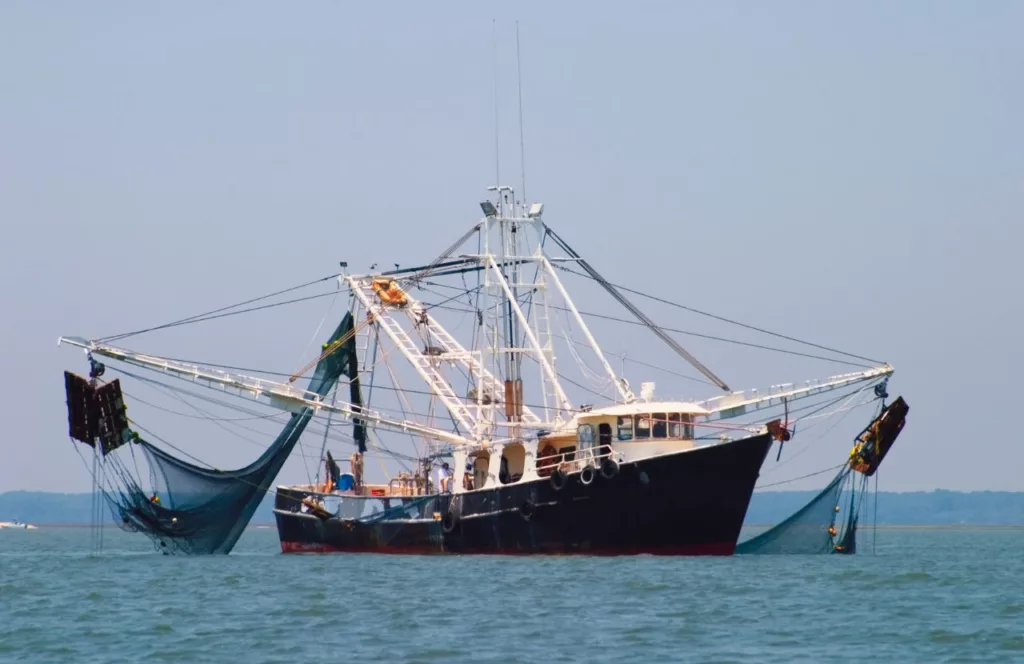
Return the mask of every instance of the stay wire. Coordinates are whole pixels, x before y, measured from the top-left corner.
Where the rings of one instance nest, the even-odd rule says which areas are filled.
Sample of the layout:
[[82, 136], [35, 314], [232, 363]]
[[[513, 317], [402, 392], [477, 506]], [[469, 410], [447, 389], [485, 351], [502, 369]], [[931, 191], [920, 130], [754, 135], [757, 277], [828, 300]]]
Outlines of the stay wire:
[[770, 487], [789, 483], [823, 474], [827, 472], [838, 470], [846, 465], [846, 462], [811, 473], [801, 476], [773, 483], [762, 485], [754, 489], [759, 490]]
[[879, 492], [878, 485], [880, 472], [876, 469], [875, 476], [874, 499], [873, 531], [872, 542], [872, 554], [877, 556], [877, 540], [878, 518], [878, 504]]
[[[163, 392], [168, 393], [192, 409], [206, 416], [202, 418], [208, 420], [229, 434], [251, 445], [264, 449], [268, 447], [266, 441], [257, 441], [229, 428], [224, 425], [229, 425], [254, 434], [264, 438], [275, 434], [239, 424], [239, 420], [254, 419], [274, 420], [277, 424], [281, 421], [277, 418], [292, 416], [287, 412], [279, 412], [261, 415], [254, 411], [236, 404], [230, 403], [141, 376], [136, 375], [119, 368], [115, 369], [126, 376], [151, 385]], [[225, 408], [254, 415], [252, 418], [218, 418], [188, 401], [187, 396]], [[168, 413], [188, 418], [201, 418], [155, 405], [127, 392], [123, 393], [132, 400]], [[310, 445], [301, 441], [296, 444], [300, 450], [299, 454], [304, 460], [315, 458], [306, 452]], [[307, 430], [317, 433], [316, 415], [307, 426]], [[331, 435], [331, 439], [342, 443], [355, 444], [337, 435]]]
[[[818, 344], [761, 328], [707, 312], [640, 291], [616, 284], [610, 284], [616, 288], [651, 300], [724, 322], [796, 343], [876, 364], [882, 364], [881, 361]], [[560, 264], [553, 264], [557, 268], [571, 274], [591, 279], [590, 275], [579, 272]]]
[[[193, 392], [184, 388], [134, 374], [116, 366], [114, 369], [124, 375], [152, 385], [167, 392], [198, 412], [205, 413], [201, 409], [185, 400], [181, 395], [201, 400], [229, 409], [257, 416], [259, 413], [236, 404], [213, 398], [209, 396]], [[225, 423], [261, 436], [270, 435], [266, 432], [241, 425], [236, 422], [241, 418], [219, 418], [210, 416], [209, 420], [218, 425]], [[325, 417], [322, 415], [314, 415], [307, 428], [315, 433], [322, 433], [325, 427], [319, 424], [319, 420]], [[334, 441], [349, 444], [355, 444], [350, 436], [339, 433], [330, 433], [329, 438]], [[286, 416], [290, 417], [293, 413], [283, 412], [272, 413], [262, 419], [269, 420]], [[414, 458], [392, 451], [382, 444], [380, 448], [394, 456], [399, 456], [408, 460]], [[266, 448], [265, 444], [228, 431], [245, 441]], [[404, 435], [415, 439], [416, 433], [392, 431], [396, 435]], [[187, 414], [175, 412], [165, 408], [156, 407], [157, 409], [189, 418]], [[154, 406], [134, 396], [133, 398], [149, 406]], [[413, 412], [412, 415], [423, 417], [423, 413]], [[158, 370], [147, 367], [142, 368], [159, 373]], [[304, 448], [309, 446], [300, 442], [299, 446]], [[371, 424], [369, 428], [376, 429]]]
[[[231, 305], [223, 307], [168, 323], [130, 332], [112, 335], [96, 339], [100, 342], [109, 342], [145, 333], [196, 322], [222, 317], [216, 315], [250, 304], [298, 290], [303, 288], [337, 278], [339, 274], [334, 274], [325, 277]], [[275, 304], [223, 314], [224, 315], [234, 315], [269, 307], [292, 303], [313, 298], [301, 298]]]
[[[834, 422], [826, 429], [794, 452], [790, 453], [786, 460], [777, 463], [766, 470], [762, 470], [761, 475], [766, 475], [774, 472], [782, 468], [799, 457], [805, 452], [811, 448], [813, 444], [821, 440], [839, 426], [854, 409], [868, 404], [870, 402], [865, 402], [849, 408]], [[808, 427], [802, 428], [802, 430], [805, 434]], [[854, 392], [850, 397], [857, 396]], [[811, 427], [815, 426], [812, 423]]]
[[[830, 362], [863, 368], [870, 368], [875, 365], [861, 363], [787, 349], [697, 332], [675, 328], [659, 326], [663, 331], [699, 338], [763, 350], [781, 353], [794, 356]], [[646, 327], [645, 323], [635, 320], [580, 310], [579, 314], [585, 317], [608, 320], [613, 322]], [[455, 298], [449, 298], [445, 301], [429, 306], [454, 311], [465, 311], [456, 307], [445, 306], [445, 304]], [[549, 308], [564, 312], [569, 312], [573, 310], [549, 302]], [[441, 288], [458, 288], [455, 286], [434, 282], [424, 282]], [[714, 386], [712, 382], [691, 377], [691, 379]], [[629, 290], [623, 287], [618, 287], [624, 290]], [[564, 270], [563, 266], [556, 266]]]
[[[161, 355], [159, 359], [191, 365], [195, 365], [210, 368], [232, 370], [252, 374], [261, 374], [282, 377], [292, 375], [287, 373], [251, 367], [204, 362], [190, 359], [166, 357]], [[400, 391], [407, 393], [430, 396], [436, 394], [432, 391], [406, 387]], [[132, 366], [164, 375], [163, 371], [157, 368], [136, 365]], [[398, 391], [395, 387], [386, 385], [375, 385], [373, 389], [382, 389], [388, 391]], [[524, 403], [525, 407], [543, 409], [543, 405], [538, 404]], [[351, 380], [339, 380], [338, 385], [351, 385]], [[127, 373], [123, 368], [115, 367], [118, 372]]]

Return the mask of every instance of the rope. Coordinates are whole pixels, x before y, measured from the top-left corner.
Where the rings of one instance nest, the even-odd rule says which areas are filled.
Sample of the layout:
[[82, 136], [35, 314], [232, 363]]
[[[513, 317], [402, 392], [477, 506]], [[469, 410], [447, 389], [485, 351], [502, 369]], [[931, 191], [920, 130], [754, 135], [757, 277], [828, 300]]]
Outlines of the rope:
[[407, 277], [398, 280], [400, 286], [404, 286], [417, 284], [430, 274], [433, 269], [448, 258], [457, 249], [463, 244], [475, 233], [479, 232], [482, 227], [483, 223], [478, 223], [452, 244], [439, 256], [423, 269]]
[[[247, 408], [150, 379], [132, 374], [116, 367], [119, 372], [140, 381], [169, 394], [208, 419], [227, 433], [242, 441], [263, 449], [267, 447], [265, 442], [254, 440], [223, 425], [227, 424], [262, 437], [275, 435], [272, 433], [240, 425], [237, 421], [251, 418], [217, 418], [187, 400], [183, 395], [233, 410], [254, 415], [251, 419], [269, 419], [292, 416], [287, 412], [275, 412], [264, 417]], [[151, 407], [184, 417], [197, 417], [156, 406], [128, 393], [123, 393], [134, 400]], [[306, 429], [311, 432], [320, 433], [318, 420], [324, 416], [314, 415]], [[297, 446], [304, 461], [314, 457], [304, 452], [310, 446], [300, 440]], [[338, 435], [332, 435], [330, 439], [348, 444], [354, 444], [354, 440]]]
[[878, 520], [877, 516], [878, 512], [878, 500], [879, 494], [878, 490], [879, 472], [876, 468], [875, 477], [874, 506], [872, 548], [872, 554], [877, 556], [877, 551], [876, 547], [877, 543], [877, 532]]
[[[123, 374], [167, 391], [194, 410], [201, 413], [205, 412], [181, 397], [178, 392], [182, 394], [230, 409], [249, 414], [258, 414], [254, 411], [228, 402], [192, 392], [183, 388], [133, 374], [118, 367], [111, 367]], [[243, 426], [226, 418], [218, 418], [210, 417], [211, 421], [219, 426], [223, 421], [238, 428], [262, 436], [271, 435], [265, 432]], [[314, 415], [306, 430], [320, 434], [324, 430], [319, 428], [318, 420], [326, 418], [322, 415]], [[332, 433], [329, 439], [347, 444], [354, 444], [354, 440], [347, 436]], [[261, 447], [267, 447], [264, 443], [255, 441], [228, 429], [223, 429], [242, 440]], [[415, 458], [392, 452], [385, 446], [379, 445], [383, 449], [396, 458], [404, 458], [408, 460], [415, 460]], [[414, 438], [419, 434], [394, 431], [398, 435], [404, 435]], [[273, 417], [292, 416], [289, 412], [273, 413]], [[299, 442], [298, 447], [302, 449], [309, 447]], [[423, 416], [423, 413], [413, 412], [413, 416]], [[375, 429], [372, 424], [368, 424], [369, 429]], [[148, 370], [157, 371], [148, 367], [142, 367]]]
[[[724, 322], [786, 340], [875, 364], [882, 364], [881, 361], [850, 353], [829, 347], [771, 331], [731, 319], [706, 312], [640, 291], [616, 284], [611, 284], [616, 288], [664, 304]], [[560, 264], [554, 264], [557, 268], [569, 273], [588, 278], [590, 275], [579, 272]]]
[[293, 382], [315, 367], [324, 359], [335, 352], [348, 342], [353, 339], [362, 328], [370, 323], [371, 319], [368, 317], [354, 325], [352, 329], [324, 349], [319, 356], [289, 377], [289, 382]]
[[310, 338], [299, 357], [298, 362], [303, 358], [316, 340], [327, 318], [337, 302], [337, 296], [340, 295], [340, 291], [335, 293], [335, 297], [330, 301], [329, 305], [316, 329]]
[[[456, 300], [464, 295], [471, 294], [475, 291], [480, 290], [481, 286], [468, 290], [463, 290], [456, 294], [438, 303], [434, 303], [420, 302], [426, 312], [434, 308], [439, 308], [460, 311], [467, 313], [473, 311], [469, 309], [457, 309], [444, 306], [449, 302]], [[449, 286], [449, 288], [458, 288], [454, 286]]]
[[846, 461], [844, 463], [828, 468], [805, 475], [777, 482], [764, 485], [757, 487], [758, 490], [770, 487], [789, 483], [823, 474], [827, 472], [838, 470], [846, 465]]
[[[789, 455], [786, 461], [776, 463], [773, 467], [761, 473], [763, 475], [769, 474], [778, 470], [794, 460], [809, 449], [810, 449], [812, 444], [819, 441], [827, 435], [845, 420], [846, 416], [853, 411], [853, 409], [867, 404], [863, 403], [846, 409], [842, 416], [815, 438], [809, 441], [794, 453]], [[855, 393], [850, 396], [851, 400], [858, 393]], [[841, 411], [837, 410], [832, 413], [834, 414]]]
[[[198, 314], [176, 321], [131, 332], [113, 335], [97, 339], [101, 342], [114, 341], [136, 335], [186, 324], [221, 317], [215, 315], [232, 309], [280, 295], [336, 278], [339, 274], [335, 274], [285, 289], [228, 306], [212, 310], [204, 313]], [[260, 309], [265, 307], [258, 307], [223, 315], [232, 315]], [[286, 304], [313, 298], [302, 298], [302, 299], [283, 302], [278, 304]], [[268, 306], [279, 306], [276, 304]]]
[[[831, 362], [863, 368], [868, 368], [881, 363], [867, 364], [814, 354], [733, 339], [721, 336], [662, 326], [661, 329], [668, 332], [763, 350], [781, 353], [794, 356]], [[582, 310], [578, 312], [582, 316], [637, 326], [647, 326], [643, 322]], [[443, 302], [429, 306], [454, 311], [470, 311], [443, 305], [455, 298], [449, 298]], [[433, 286], [450, 289], [455, 289], [459, 287], [437, 282], [424, 282]], [[548, 306], [552, 309], [565, 312], [572, 312], [569, 308], [549, 303]], [[555, 265], [560, 269], [576, 274], [563, 266]], [[713, 386], [711, 381], [701, 381]], [[691, 381], [700, 379], [690, 377]]]
[[[817, 355], [749, 342], [724, 337], [668, 327], [661, 327], [664, 331], [726, 343], [801, 357], [832, 362], [869, 369], [872, 365], [858, 363]], [[580, 311], [580, 315], [638, 326], [645, 326], [641, 322], [590, 312]], [[552, 308], [559, 309], [563, 308], [552, 305]]]
[[550, 227], [544, 226], [545, 234], [551, 237], [567, 254], [576, 259], [579, 265], [616, 300], [660, 339], [674, 351], [710, 380], [723, 390], [729, 391], [729, 386], [706, 367], [646, 315], [641, 311], [612, 284], [605, 279], [585, 260], [550, 228]]

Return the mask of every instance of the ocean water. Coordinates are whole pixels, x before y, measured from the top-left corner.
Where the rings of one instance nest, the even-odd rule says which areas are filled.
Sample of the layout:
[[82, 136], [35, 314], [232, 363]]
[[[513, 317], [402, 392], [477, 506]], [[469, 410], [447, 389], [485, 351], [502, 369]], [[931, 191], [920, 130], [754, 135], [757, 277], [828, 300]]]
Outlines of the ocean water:
[[284, 556], [278, 553], [275, 529], [250, 529], [230, 557], [185, 558], [156, 555], [142, 537], [107, 529], [102, 556], [91, 556], [89, 529], [45, 528], [34, 531], [0, 531], [0, 662], [281, 662], [573, 662], [577, 661], [820, 662], [871, 660], [875, 662], [1024, 661], [1024, 530], [964, 529], [879, 529], [876, 550], [853, 556], [692, 558], [495, 557], [346, 555]]

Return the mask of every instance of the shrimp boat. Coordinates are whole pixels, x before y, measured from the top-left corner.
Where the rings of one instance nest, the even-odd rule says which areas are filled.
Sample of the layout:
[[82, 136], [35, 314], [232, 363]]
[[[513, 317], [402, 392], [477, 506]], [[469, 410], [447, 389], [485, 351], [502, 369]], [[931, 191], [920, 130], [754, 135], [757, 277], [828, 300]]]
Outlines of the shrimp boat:
[[[349, 309], [306, 366], [289, 374], [199, 363], [127, 350], [116, 343], [138, 332], [95, 339], [64, 337], [59, 341], [85, 350], [90, 369], [88, 378], [65, 372], [71, 438], [93, 448], [99, 486], [121, 527], [146, 534], [166, 553], [226, 553], [232, 548], [296, 446], [316, 449], [316, 474], [308, 483], [276, 486], [273, 511], [283, 553], [364, 552], [522, 554], [540, 553], [730, 555], [735, 551], [750, 499], [771, 447], [789, 442], [801, 417], [856, 398], [881, 394], [894, 370], [888, 363], [859, 364], [859, 370], [799, 384], [778, 384], [766, 390], [735, 391], [643, 312], [626, 293], [664, 302], [656, 294], [612, 284], [544, 221], [544, 205], [519, 201], [512, 187], [494, 186], [481, 206], [483, 217], [428, 265], [356, 274], [345, 262], [329, 281], [349, 297]], [[127, 416], [121, 380], [143, 380], [191, 400], [206, 388], [218, 393], [217, 404], [272, 421], [280, 414], [285, 427], [254, 463], [234, 471], [203, 463]], [[631, 318], [617, 320], [645, 328], [718, 395], [680, 399], [656, 397], [654, 381], [641, 382], [638, 395], [599, 344], [593, 320], [613, 318], [576, 307], [566, 282], [579, 277], [622, 306]], [[170, 324], [190, 325], [253, 309], [226, 307]], [[373, 473], [372, 457], [401, 462], [403, 470]], [[344, 472], [330, 449], [349, 445]], [[122, 372], [113, 382], [101, 378], [108, 366]], [[573, 380], [566, 367], [579, 369], [585, 378]], [[149, 485], [137, 465], [140, 461], [149, 468]]]

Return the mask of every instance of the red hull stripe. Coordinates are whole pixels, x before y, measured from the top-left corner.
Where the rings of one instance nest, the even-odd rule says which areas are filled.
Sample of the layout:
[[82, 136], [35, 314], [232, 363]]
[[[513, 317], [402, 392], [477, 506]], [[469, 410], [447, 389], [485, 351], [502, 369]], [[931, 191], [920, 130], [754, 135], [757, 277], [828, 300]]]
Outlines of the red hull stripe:
[[[622, 547], [595, 549], [578, 552], [555, 551], [551, 552], [527, 552], [516, 549], [502, 549], [459, 552], [486, 555], [581, 555], [604, 556], [638, 555], [697, 556], [728, 556], [734, 554], [735, 542], [721, 542], [695, 545], [644, 548]], [[319, 543], [281, 542], [282, 553], [306, 553], [313, 554], [346, 553], [428, 554], [446, 553], [438, 547], [414, 546], [386, 546], [364, 547], [354, 545], [350, 547]]]

